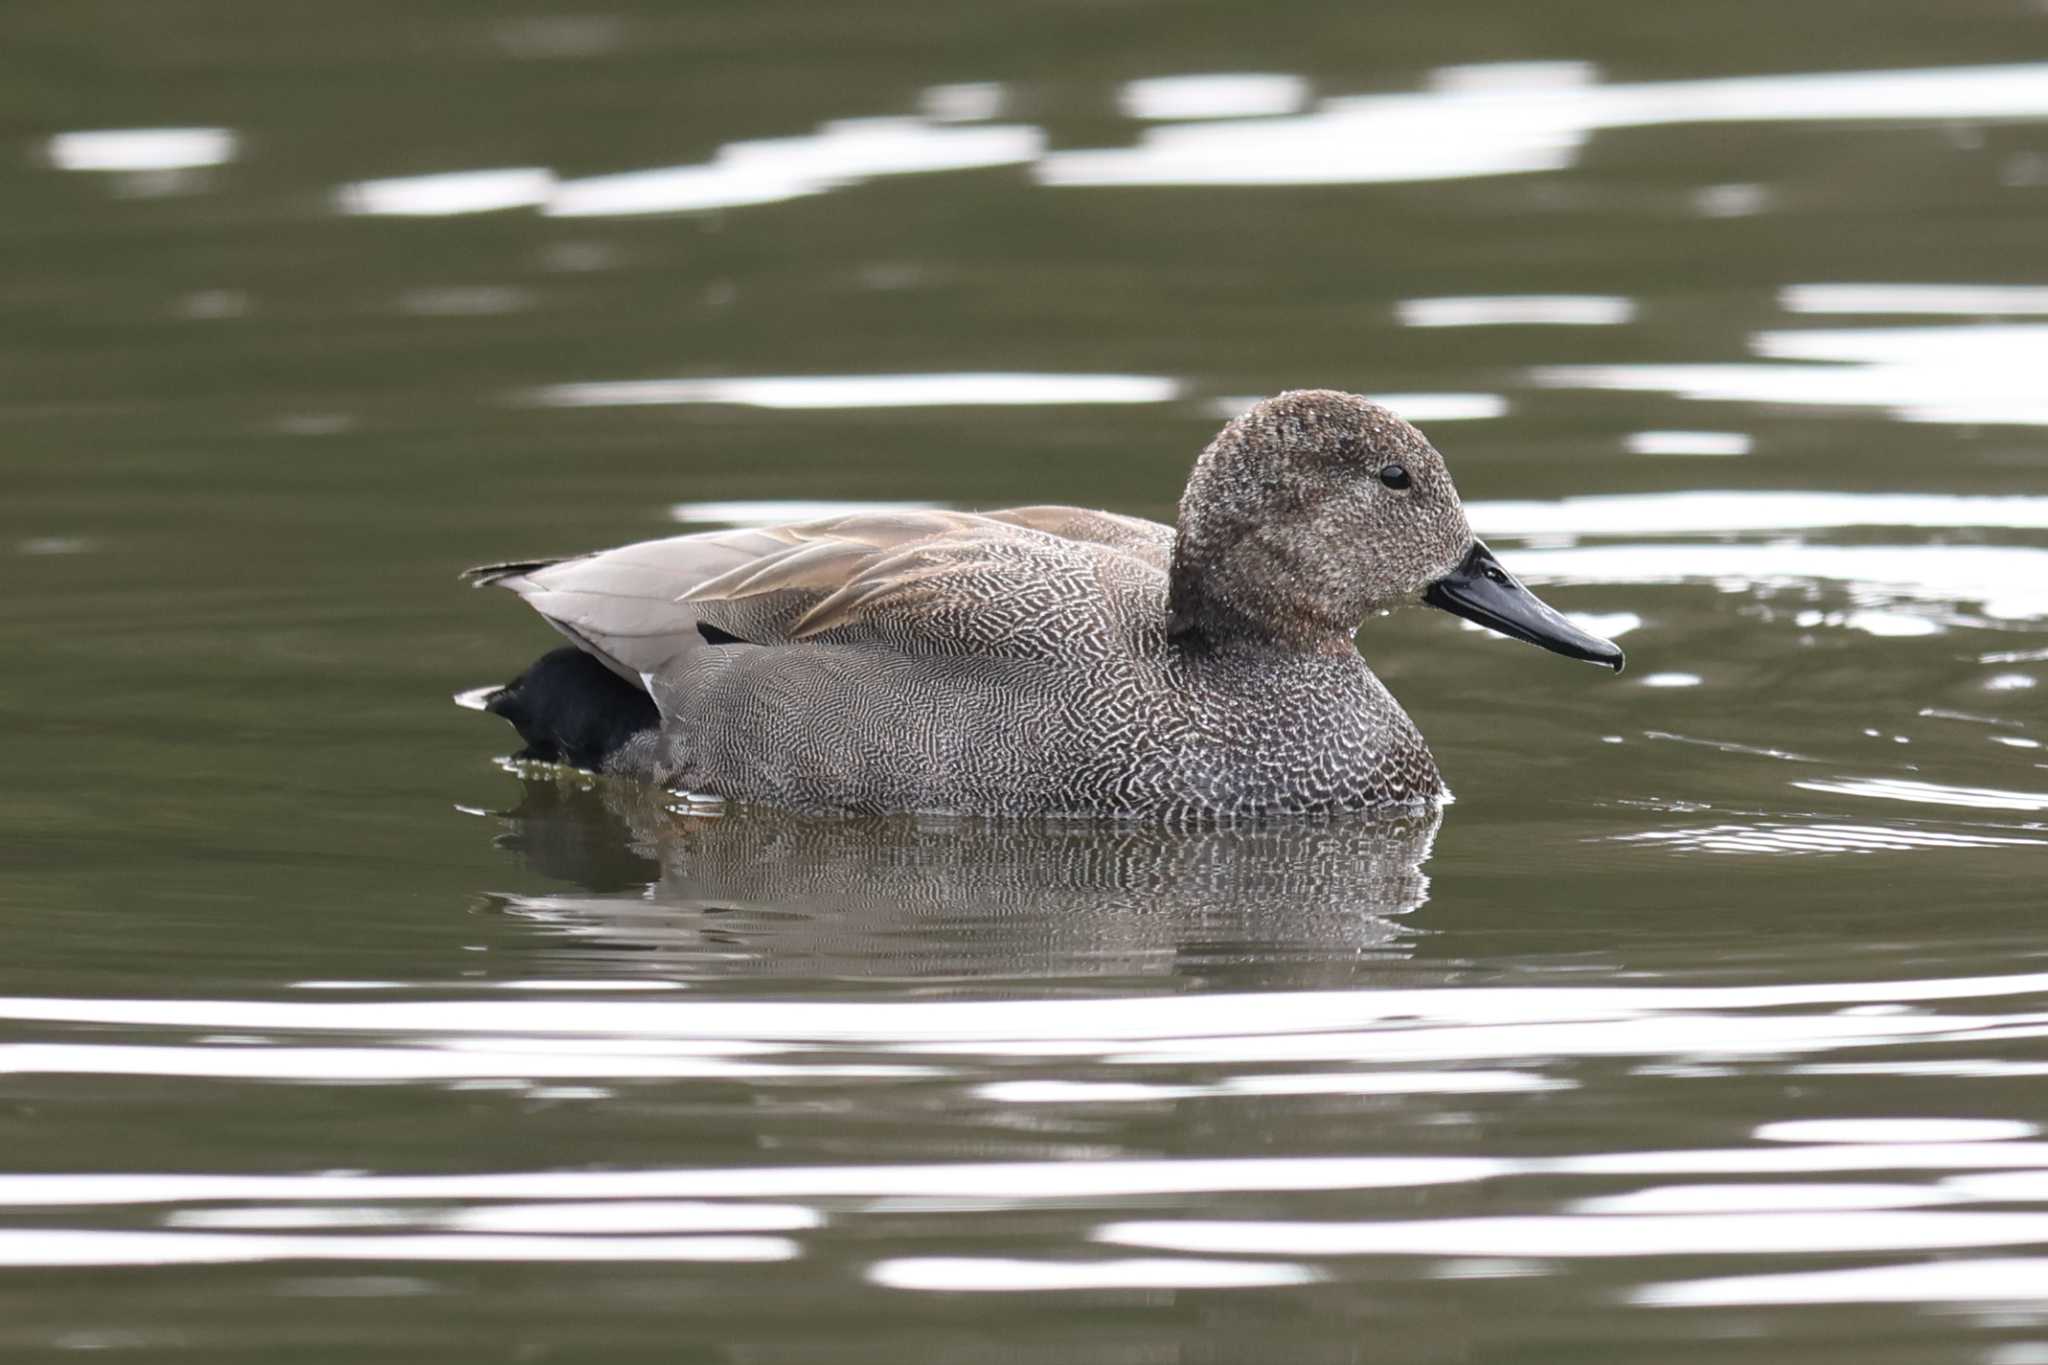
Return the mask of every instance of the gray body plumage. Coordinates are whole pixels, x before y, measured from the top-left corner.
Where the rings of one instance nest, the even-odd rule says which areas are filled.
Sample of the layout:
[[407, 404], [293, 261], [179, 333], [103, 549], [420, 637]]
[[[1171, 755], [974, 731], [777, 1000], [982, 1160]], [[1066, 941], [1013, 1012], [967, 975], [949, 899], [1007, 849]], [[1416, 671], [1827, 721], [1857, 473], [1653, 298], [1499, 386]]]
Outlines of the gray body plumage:
[[1293, 814], [1355, 810], [1436, 797], [1442, 783], [1421, 735], [1357, 653], [1265, 655], [1169, 644], [1165, 622], [1172, 528], [1064, 507], [987, 513], [864, 514], [787, 527], [674, 537], [496, 576], [578, 644], [644, 685], [662, 712], [662, 728], [623, 748], [610, 766], [676, 787], [799, 810], [1118, 815]]
[[[1307, 391], [1266, 401], [1227, 427], [1196, 464], [1176, 527], [1076, 508], [865, 513], [796, 525], [680, 536], [562, 560], [489, 566], [469, 576], [514, 590], [576, 645], [652, 695], [661, 723], [612, 754], [604, 766], [684, 789], [804, 811], [1184, 817], [1328, 814], [1436, 800], [1444, 786], [1423, 737], [1350, 643], [1351, 629], [1372, 610], [1414, 600], [1474, 543], [1440, 458], [1419, 433], [1386, 410], [1349, 395]], [[1377, 474], [1396, 459], [1414, 480], [1396, 493]]]

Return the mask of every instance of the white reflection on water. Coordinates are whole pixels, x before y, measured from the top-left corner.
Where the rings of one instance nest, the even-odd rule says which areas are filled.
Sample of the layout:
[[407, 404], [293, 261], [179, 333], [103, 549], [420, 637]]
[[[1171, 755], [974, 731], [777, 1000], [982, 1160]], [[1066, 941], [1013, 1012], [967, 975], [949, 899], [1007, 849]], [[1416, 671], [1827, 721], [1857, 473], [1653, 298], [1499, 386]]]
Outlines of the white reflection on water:
[[1925, 1118], [1858, 1118], [1778, 1121], [1757, 1126], [1752, 1135], [1762, 1141], [1808, 1143], [1925, 1143], [2020, 1140], [2040, 1135], [2040, 1125], [2013, 1120]]
[[[1544, 1164], [1546, 1171], [1583, 1175], [1785, 1175], [1817, 1173], [2004, 1170], [2048, 1167], [2048, 1144], [2036, 1141], [2003, 1142], [1791, 1145], [1710, 1150], [1629, 1152], [1555, 1158]], [[1788, 1071], [1804, 1075], [1804, 1068], [1792, 1067]]]
[[[1751, 593], [1763, 587], [1797, 588], [1821, 582], [1840, 584], [1849, 600], [1859, 606], [1886, 607], [1908, 602], [1979, 604], [1984, 616], [2000, 620], [2032, 620], [2048, 617], [2048, 550], [2011, 547], [1916, 545], [1865, 546], [1648, 544], [1557, 549], [1518, 548], [1509, 562], [1516, 575], [1533, 584], [1630, 584], [1704, 582], [1730, 593]], [[1838, 624], [1858, 629], [1869, 623], [1845, 616]], [[1900, 634], [1885, 620], [1874, 633]]]
[[[1422, 1275], [1474, 1274], [1470, 1259], [1818, 1253], [1987, 1248], [2048, 1241], [2048, 1212], [1956, 1208], [2038, 1200], [2048, 1191], [2048, 1146], [2038, 1124], [1938, 1110], [1910, 1121], [1859, 1116], [1765, 1122], [1725, 1148], [1496, 1156], [1398, 1153], [1213, 1158], [1095, 1153], [1027, 1159], [406, 1174], [192, 1172], [0, 1174], [0, 1210], [129, 1210], [145, 1227], [0, 1229], [0, 1265], [167, 1265], [290, 1261], [785, 1261], [802, 1253], [794, 1233], [909, 1214], [921, 1220], [1114, 1201], [1113, 1223], [1074, 1230], [1067, 1244], [886, 1257], [866, 1269], [871, 1282], [918, 1292], [1256, 1287], [1307, 1282], [1332, 1272], [1312, 1261], [1370, 1255], [1440, 1259]], [[690, 1065], [772, 1055], [792, 1086], [807, 1071], [835, 1090], [874, 1056], [916, 1057], [927, 1083], [952, 1079], [958, 1104], [1025, 1108], [1310, 1095], [1491, 1097], [1500, 1104], [1551, 1102], [1586, 1083], [1571, 1058], [1642, 1058], [1637, 1069], [1946, 1043], [1974, 1053], [2048, 1033], [2048, 973], [1775, 986], [1435, 986], [1194, 996], [949, 1000], [562, 999], [0, 1001], [0, 1019], [97, 1027], [61, 1042], [22, 1042], [88, 1074], [120, 1073], [91, 1057], [174, 1052], [225, 1060], [218, 1072], [239, 1078], [238, 1059], [309, 1058], [319, 1077], [404, 1073], [420, 1055], [481, 1067]], [[1581, 1196], [1506, 1215], [1421, 1211], [1413, 1192], [1496, 1207], [1517, 1191], [1585, 1181]], [[97, 1039], [109, 1025], [222, 1032], [241, 1042], [155, 1047]], [[1344, 1218], [1270, 1217], [1272, 1196], [1346, 1194]], [[1172, 1258], [1087, 1258], [1073, 1236], [1182, 1253]], [[1133, 1079], [1076, 1079], [1071, 1059], [1085, 1056]], [[1889, 1173], [1871, 1181], [1753, 1182], [1850, 1172]], [[289, 1038], [307, 1032], [351, 1035], [348, 1043], [299, 1048]], [[1312, 1061], [1324, 1070], [1272, 1071], [1273, 1062]]]
[[801, 1248], [788, 1238], [766, 1236], [634, 1237], [399, 1234], [342, 1236], [52, 1229], [12, 1229], [0, 1234], [0, 1266], [32, 1267], [257, 1263], [282, 1260], [480, 1262], [757, 1262], [795, 1259]]
[[220, 1231], [373, 1227], [429, 1227], [451, 1231], [526, 1234], [687, 1234], [798, 1231], [821, 1226], [826, 1219], [815, 1210], [797, 1205], [758, 1203], [623, 1199], [598, 1202], [510, 1203], [446, 1209], [392, 1205], [305, 1204], [210, 1207], [174, 1210], [162, 1220], [167, 1227]]
[[543, 406], [564, 407], [729, 404], [776, 409], [806, 409], [1156, 403], [1171, 401], [1182, 391], [1178, 381], [1165, 377], [1103, 374], [943, 373], [636, 380], [559, 384], [530, 391], [528, 400]]
[[1093, 1236], [1100, 1242], [1201, 1254], [1370, 1255], [1499, 1255], [1513, 1257], [1596, 1257], [1658, 1255], [1754, 1255], [1766, 1247], [1772, 1254], [1857, 1252], [1978, 1247], [2048, 1242], [2048, 1213], [1840, 1210], [1818, 1219], [1805, 1213], [1742, 1213], [1624, 1217], [1548, 1216], [1395, 1220], [1366, 1222], [1282, 1221], [1137, 1221], [1104, 1225]]
[[230, 129], [214, 127], [111, 129], [63, 132], [50, 137], [45, 147], [49, 163], [60, 170], [78, 171], [144, 173], [200, 169], [225, 164], [236, 156], [238, 139]]
[[786, 201], [850, 185], [877, 176], [998, 166], [1031, 161], [1043, 148], [1043, 133], [1034, 127], [998, 125], [953, 128], [913, 117], [835, 120], [809, 136], [741, 141], [723, 145], [709, 163], [631, 171], [565, 181], [544, 167], [468, 170], [357, 182], [339, 187], [334, 200], [343, 213], [379, 216], [442, 216], [536, 207], [552, 217], [596, 217], [693, 212]]
[[[1956, 604], [1973, 604], [1992, 620], [2032, 620], [2048, 617], [2048, 552], [2033, 547], [1972, 545], [1827, 545], [1798, 542], [1571, 545], [1579, 536], [1726, 536], [1874, 527], [2048, 530], [2048, 497], [1697, 490], [1673, 493], [1574, 497], [1553, 501], [1496, 501], [1467, 504], [1474, 530], [1487, 537], [1520, 536], [1550, 542], [1514, 550], [1511, 563], [1519, 575], [1537, 584], [1627, 584], [1705, 582], [1731, 593], [1837, 585], [1855, 610], [1805, 610], [1794, 619], [1799, 628], [1839, 627], [1891, 638], [1936, 634], [1951, 625]], [[1710, 838], [1777, 839], [1771, 830], [1718, 829], [1695, 832]]]
[[1693, 1185], [1657, 1186], [1620, 1195], [1604, 1196], [1575, 1200], [1567, 1207], [1580, 1214], [1644, 1215], [1752, 1212], [1825, 1211], [1901, 1208], [1954, 1203], [1963, 1197], [1939, 1188], [1902, 1184], [1782, 1183], [1762, 1184], [1709, 1183]]
[[[1140, 1068], [1316, 1062], [1364, 1069], [1330, 1076], [1237, 1078], [1212, 1093], [1249, 1095], [1482, 1092], [1558, 1088], [1541, 1078], [1507, 1087], [1484, 1075], [1465, 1083], [1390, 1068], [1528, 1057], [1786, 1056], [1925, 1041], [1993, 1040], [2025, 1033], [2025, 1017], [1922, 1013], [1905, 1016], [1795, 1011], [1797, 1005], [1971, 998], [2042, 987], [2037, 976], [1990, 979], [1755, 988], [1498, 988], [1449, 991], [1319, 992], [1153, 999], [888, 1002], [563, 1001], [307, 1002], [13, 1000], [0, 1002], [0, 1017], [29, 1020], [429, 1035], [415, 1043], [336, 1047], [30, 1042], [0, 1048], [0, 1070], [62, 1074], [167, 1075], [328, 1083], [618, 1077], [815, 1080], [890, 1079], [943, 1076], [946, 1057], [1095, 1058], [1105, 1066]], [[909, 1066], [813, 1055], [764, 1062], [745, 1054], [827, 1050], [833, 1041], [920, 1061]], [[1468, 1167], [1422, 1168], [1402, 1167], [1395, 1179], [1476, 1178]], [[1282, 1181], [1328, 1181], [1341, 1166], [1316, 1170], [1282, 1162]], [[988, 1092], [996, 1102], [1044, 1103], [1047, 1095], [1030, 1090]], [[1129, 1166], [1081, 1180], [1128, 1180]], [[743, 1193], [730, 1189], [670, 1189], [671, 1194]], [[1016, 1172], [988, 1188], [1023, 1189]], [[1265, 1030], [1231, 1032], [1256, 1017]], [[0, 1178], [0, 1199], [20, 1185]]]
[[973, 122], [992, 118], [1001, 112], [1006, 97], [1004, 86], [993, 82], [968, 82], [931, 86], [921, 93], [918, 102], [919, 111], [926, 117], [936, 122]]
[[1635, 303], [1622, 297], [1565, 295], [1522, 295], [1518, 296], [1465, 296], [1411, 299], [1397, 303], [1396, 314], [1403, 326], [1433, 328], [1505, 325], [1613, 326], [1627, 323], [1635, 317]]
[[46, 1044], [0, 1044], [0, 1074], [74, 1074], [193, 1077], [321, 1083], [370, 1082], [391, 1083], [500, 1077], [524, 1080], [575, 1078], [641, 1078], [757, 1080], [797, 1077], [905, 1077], [934, 1075], [930, 1068], [908, 1066], [785, 1064], [734, 1061], [699, 1055], [700, 1046], [675, 1049], [690, 1055], [662, 1057], [631, 1048], [586, 1054], [545, 1049], [503, 1048], [329, 1048], [218, 1046], [197, 1047]]
[[1043, 151], [1044, 134], [1035, 127], [1016, 125], [938, 126], [912, 118], [873, 118], [832, 121], [810, 136], [733, 142], [720, 147], [710, 163], [620, 173], [563, 182], [546, 204], [544, 214], [555, 218], [687, 212], [784, 201], [823, 192], [876, 176], [1003, 166], [1031, 161]]
[[[293, 990], [376, 991], [426, 987], [439, 990], [456, 989], [499, 991], [580, 993], [665, 991], [675, 989], [678, 983], [657, 978], [629, 978], [566, 977], [558, 979], [482, 979], [467, 981], [438, 980], [431, 982], [364, 979], [310, 979], [287, 983]], [[495, 685], [471, 689], [454, 695], [453, 699], [466, 709], [481, 710], [484, 698], [498, 689]], [[490, 812], [458, 806], [464, 813], [486, 815]]]
[[1985, 788], [1957, 787], [1915, 780], [1886, 778], [1844, 778], [1831, 780], [1810, 780], [1795, 782], [1794, 786], [1811, 791], [1941, 806], [1954, 806], [2003, 811], [2048, 811], [2048, 794]]
[[1571, 164], [1586, 134], [1582, 113], [1558, 105], [1555, 96], [1536, 96], [1521, 110], [1502, 110], [1503, 97], [1432, 94], [1325, 101], [1321, 110], [1300, 116], [1249, 121], [1169, 124], [1147, 129], [1135, 148], [1053, 152], [1033, 168], [1037, 182], [1051, 186], [1217, 185], [1238, 186], [1404, 182], [1563, 169]]
[[86, 553], [99, 547], [97, 542], [85, 537], [70, 535], [51, 535], [26, 538], [16, 542], [14, 548], [17, 554], [37, 557], [71, 555]]
[[1272, 1261], [1249, 1262], [1179, 1258], [1066, 1261], [978, 1257], [925, 1257], [884, 1260], [869, 1268], [868, 1279], [889, 1288], [951, 1292], [1041, 1292], [1067, 1290], [1204, 1289], [1268, 1287], [1312, 1283], [1323, 1277], [1310, 1267]]
[[355, 215], [432, 217], [499, 211], [545, 204], [555, 185], [553, 173], [542, 166], [453, 172], [366, 181], [343, 186], [336, 192], [335, 203], [342, 212]]
[[442, 286], [413, 289], [403, 292], [398, 299], [399, 312], [417, 316], [440, 317], [475, 317], [504, 315], [533, 309], [537, 301], [533, 292], [517, 286]]
[[266, 1231], [283, 1229], [407, 1227], [421, 1223], [425, 1216], [418, 1211], [396, 1206], [338, 1205], [260, 1205], [174, 1209], [162, 1216], [163, 1227], [212, 1231]]
[[[1270, 1038], [1330, 1038], [1326, 1030], [1399, 1021], [1501, 1025], [1646, 1017], [1702, 1017], [1711, 1011], [1779, 1011], [1807, 1005], [1959, 1001], [2048, 993], [2048, 971], [2019, 974], [1741, 986], [1472, 986], [1455, 990], [1393, 986], [1379, 990], [1279, 990], [1275, 993], [1002, 1001], [712, 1001], [708, 999], [569, 1001], [202, 1001], [0, 996], [0, 1019], [210, 1029], [425, 1033], [440, 1039], [508, 1032], [531, 1040], [599, 1038], [653, 1047], [653, 1040], [688, 1040], [693, 1050], [711, 1042], [899, 1044], [906, 1053], [977, 1052], [995, 1044], [1110, 1049], [1119, 1042], [1179, 1043], [1216, 1037], [1247, 1043], [1246, 1021], [1260, 1021]], [[1795, 1041], [1809, 1024], [1825, 1031], [1859, 1023], [1855, 1017], [1774, 1015], [1757, 1019]], [[1989, 1028], [2000, 1020], [1920, 1017], [1861, 1024], [1876, 1029]]]
[[1780, 291], [1779, 303], [1786, 311], [1805, 314], [1833, 314], [2007, 316], [2048, 314], [2048, 287], [1995, 284], [1910, 283], [1894, 284], [1827, 283], [1791, 285]]
[[1118, 93], [1118, 107], [1129, 117], [1146, 120], [1172, 120], [1266, 116], [1295, 113], [1309, 101], [1309, 82], [1297, 75], [1269, 73], [1216, 73], [1147, 78], [1127, 82]]
[[1983, 1258], [1827, 1271], [1731, 1277], [1648, 1285], [1628, 1294], [1630, 1303], [1663, 1307], [1846, 1303], [2008, 1303], [2039, 1306], [2043, 1285], [2048, 1283], [2048, 1258]]
[[1329, 99], [1308, 115], [1247, 122], [1187, 123], [1148, 129], [1136, 147], [1056, 152], [1039, 161], [1035, 175], [1048, 185], [1238, 185], [1396, 182], [1559, 170], [1571, 165], [1592, 133], [1605, 129], [1698, 123], [1889, 119], [2048, 118], [2048, 64], [1848, 72], [1602, 86], [1553, 79], [1554, 65], [1513, 63], [1478, 78], [1487, 68], [1457, 68], [1462, 75], [1424, 93]]
[[1734, 182], [1703, 187], [1691, 196], [1691, 202], [1696, 212], [1703, 218], [1740, 218], [1762, 213], [1772, 205], [1775, 197], [1768, 187], [1751, 183]]
[[1503, 417], [1508, 411], [1508, 401], [1503, 395], [1488, 393], [1424, 393], [1379, 394], [1374, 399], [1412, 423], [1439, 422], [1450, 420], [1480, 420]]
[[1428, 73], [1427, 84], [1431, 90], [1449, 93], [1510, 93], [1549, 90], [1563, 91], [1589, 88], [1596, 84], [1600, 71], [1593, 62], [1564, 60], [1483, 62], [1440, 67]]
[[2048, 495], [1977, 496], [1930, 493], [1853, 493], [1814, 491], [1733, 491], [1697, 490], [1667, 493], [1580, 496], [1551, 501], [1482, 501], [1465, 504], [1473, 527], [1480, 535], [1660, 535], [1736, 533], [1864, 527], [2048, 529]]
[[[1045, 133], [1036, 126], [983, 124], [1004, 102], [999, 85], [965, 84], [932, 87], [920, 99], [925, 116], [856, 118], [828, 122], [810, 135], [736, 141], [720, 146], [709, 161], [558, 182], [546, 168], [460, 172], [356, 183], [336, 192], [344, 212], [374, 214], [443, 214], [538, 206], [549, 216], [575, 217], [683, 213], [783, 202], [890, 175], [1030, 164], [1045, 185], [1231, 185], [1401, 182], [1564, 169], [1596, 130], [1689, 123], [1888, 119], [2036, 119], [2048, 117], [2048, 64], [1818, 74], [1600, 86], [1587, 63], [1514, 63], [1444, 68], [1423, 93], [1336, 98], [1305, 114], [1307, 82], [1291, 74], [1191, 74], [1130, 81], [1119, 100], [1132, 117], [1168, 121], [1147, 129], [1137, 147], [1045, 152]], [[232, 154], [232, 135], [218, 128], [60, 134], [51, 144], [52, 162], [79, 170], [212, 164]], [[1725, 215], [1727, 205], [1703, 200], [1701, 212]]]
[[1967, 849], [2048, 845], [2048, 839], [1892, 826], [1829, 824], [1794, 824], [1768, 821], [1649, 831], [1617, 836], [1612, 841], [1724, 854], [1816, 854], [1898, 852], [1918, 850]]
[[631, 31], [625, 19], [615, 15], [544, 14], [504, 18], [489, 28], [493, 47], [509, 56], [527, 60], [590, 58], [616, 52], [627, 43]]
[[1950, 1177], [1942, 1182], [1943, 1188], [1962, 1196], [1989, 1202], [2005, 1203], [2041, 1200], [2048, 1200], [2048, 1170], [2025, 1170], [1988, 1174], [1978, 1174]]
[[1405, 1070], [1392, 1071], [1241, 1075], [1206, 1084], [1159, 1084], [1047, 1080], [995, 1082], [978, 1087], [975, 1093], [995, 1102], [1035, 1104], [1097, 1104], [1243, 1096], [1521, 1093], [1574, 1088], [1577, 1082], [1512, 1071], [1437, 1071]]
[[1906, 638], [1938, 634], [1943, 629], [1940, 622], [1902, 612], [1874, 611], [1865, 610], [1845, 613], [1801, 612], [1795, 618], [1795, 623], [1806, 629], [1814, 625], [1842, 626], [1876, 636], [1892, 638]]
[[[1334, 1041], [1327, 1031], [1396, 1021], [1505, 1026], [1653, 1017], [1711, 1027], [1740, 1025], [1739, 1015], [1709, 1021], [1710, 1012], [1997, 998], [2048, 991], [2048, 972], [1996, 976], [1747, 986], [1580, 986], [1423, 988], [1013, 1000], [781, 1001], [704, 999], [291, 1001], [0, 997], [0, 1019], [246, 1031], [267, 1030], [429, 1034], [437, 1038], [507, 1034], [538, 1040], [601, 1037], [650, 1046], [655, 1039], [683, 1039], [696, 1051], [711, 1042], [898, 1044], [898, 1050], [924, 1054], [1044, 1045], [1048, 1056], [1069, 1051], [1062, 1043], [1111, 1052], [1118, 1043], [1155, 1041], [1168, 1050], [1192, 1040], [1225, 1039], [1243, 1047], [1256, 1037]], [[1999, 1018], [1890, 1019], [1772, 1014], [1749, 1021], [1780, 1030], [1787, 1041], [1820, 1037], [1845, 1027], [1914, 1032], [1956, 1027], [1972, 1032], [2000, 1024]], [[1409, 1038], [1412, 1027], [1355, 1037]], [[1629, 1050], [1625, 1035], [1603, 1049]], [[1264, 1032], [1247, 1035], [1243, 1026], [1255, 1019]]]
[[28, 1208], [244, 1200], [283, 1202], [417, 1200], [920, 1198], [1081, 1199], [1141, 1195], [1401, 1188], [1478, 1181], [1514, 1171], [1512, 1163], [1482, 1158], [1420, 1157], [1302, 1157], [1162, 1160], [913, 1163], [830, 1167], [736, 1167], [602, 1171], [550, 1171], [441, 1175], [380, 1175], [0, 1174], [0, 1207]]
[[434, 1215], [432, 1221], [453, 1231], [534, 1234], [720, 1233], [789, 1231], [816, 1228], [826, 1220], [813, 1209], [787, 1205], [646, 1200], [587, 1203], [533, 1203], [453, 1210]]
[[1905, 421], [2048, 425], [2048, 400], [2036, 380], [2048, 365], [2048, 323], [1765, 331], [1752, 338], [1752, 350], [1768, 359], [1808, 363], [1770, 364], [1730, 363], [1548, 366], [1531, 371], [1532, 382], [1547, 386], [1666, 393], [1695, 400], [1875, 408]]
[[1754, 440], [1746, 433], [1709, 431], [1642, 431], [1629, 434], [1624, 444], [1631, 453], [1656, 456], [1695, 456], [1724, 457], [1745, 455], [1751, 452]]
[[[1397, 1030], [1179, 1039], [1136, 1044], [1103, 1057], [1106, 1064], [1129, 1066], [1174, 1066], [1296, 1062], [1445, 1063], [1463, 1060], [1498, 1062], [1534, 1054], [1577, 1058], [1669, 1055], [1697, 1057], [1784, 1056], [1849, 1048], [1894, 1046], [1907, 1037], [1943, 1042], [1970, 1039], [1986, 1031], [1983, 1022], [1964, 1015], [1922, 1015], [1878, 1021], [1846, 1014], [1783, 1016], [1690, 1015], [1676, 1013], [1635, 1015], [1622, 1029], [1611, 1019], [1494, 1024], [1415, 1025]], [[1008, 1047], [990, 1043], [984, 1050], [995, 1055], [1073, 1055], [1025, 1043]]]

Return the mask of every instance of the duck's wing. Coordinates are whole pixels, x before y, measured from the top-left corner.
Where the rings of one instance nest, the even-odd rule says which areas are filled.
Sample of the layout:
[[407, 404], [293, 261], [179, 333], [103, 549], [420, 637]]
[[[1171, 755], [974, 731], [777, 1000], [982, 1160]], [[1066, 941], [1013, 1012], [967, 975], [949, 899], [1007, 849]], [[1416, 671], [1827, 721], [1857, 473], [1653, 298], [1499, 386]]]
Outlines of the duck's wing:
[[808, 523], [677, 536], [559, 560], [522, 561], [471, 569], [465, 578], [514, 590], [565, 636], [624, 676], [642, 683], [683, 652], [708, 644], [874, 643], [912, 653], [980, 652], [1012, 655], [1057, 652], [1064, 642], [1083, 638], [1130, 603], [1162, 592], [1173, 531], [1138, 519], [1065, 507], [1033, 507], [983, 514], [943, 511], [864, 513]]
[[1102, 511], [1056, 505], [1041, 505], [995, 511], [984, 515], [992, 519], [1079, 543], [1100, 545], [1128, 555], [1162, 572], [1169, 568], [1176, 536], [1174, 528], [1149, 520]]

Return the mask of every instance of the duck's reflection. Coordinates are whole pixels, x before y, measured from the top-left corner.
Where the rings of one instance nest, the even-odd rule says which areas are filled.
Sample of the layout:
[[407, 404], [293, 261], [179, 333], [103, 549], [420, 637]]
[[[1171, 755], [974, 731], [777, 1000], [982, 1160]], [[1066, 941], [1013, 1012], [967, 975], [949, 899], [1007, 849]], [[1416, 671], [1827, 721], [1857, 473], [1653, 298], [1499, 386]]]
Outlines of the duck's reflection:
[[578, 893], [499, 897], [507, 912], [551, 933], [550, 951], [569, 948], [579, 968], [700, 978], [727, 976], [892, 980], [999, 975], [1088, 978], [1196, 975], [1264, 986], [1357, 983], [1360, 967], [1409, 956], [1400, 918], [1427, 901], [1426, 862], [1441, 818], [1435, 810], [1211, 829], [911, 818], [815, 819], [755, 808], [705, 817], [679, 811], [677, 797], [639, 784], [526, 776], [519, 805], [496, 816], [506, 828], [498, 843], [545, 876], [577, 884]]

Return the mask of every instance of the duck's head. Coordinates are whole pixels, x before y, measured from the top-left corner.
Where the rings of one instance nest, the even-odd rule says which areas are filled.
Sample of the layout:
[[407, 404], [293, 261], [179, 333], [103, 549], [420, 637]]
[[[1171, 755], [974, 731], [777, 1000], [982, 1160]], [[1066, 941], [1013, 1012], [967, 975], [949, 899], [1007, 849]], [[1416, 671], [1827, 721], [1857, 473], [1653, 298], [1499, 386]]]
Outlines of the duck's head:
[[1358, 396], [1329, 390], [1303, 390], [1266, 399], [1229, 423], [1199, 456], [1182, 499], [1169, 602], [1169, 634], [1211, 647], [1266, 644], [1302, 649], [1326, 649], [1347, 639], [1361, 621], [1376, 612], [1420, 601], [1561, 654], [1621, 669], [1624, 653], [1614, 644], [1577, 628], [1519, 583], [1473, 535], [1442, 458], [1417, 429], [1387, 409]]

